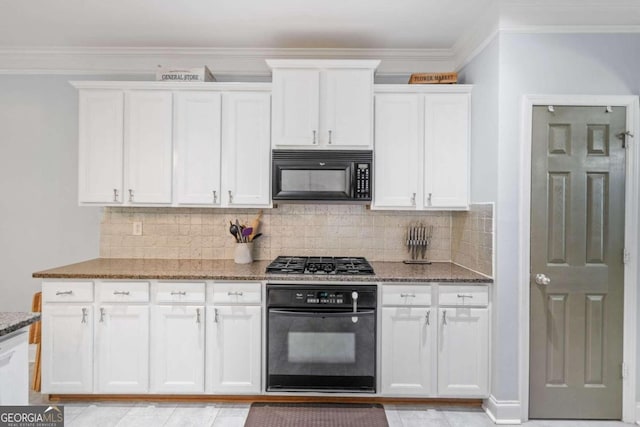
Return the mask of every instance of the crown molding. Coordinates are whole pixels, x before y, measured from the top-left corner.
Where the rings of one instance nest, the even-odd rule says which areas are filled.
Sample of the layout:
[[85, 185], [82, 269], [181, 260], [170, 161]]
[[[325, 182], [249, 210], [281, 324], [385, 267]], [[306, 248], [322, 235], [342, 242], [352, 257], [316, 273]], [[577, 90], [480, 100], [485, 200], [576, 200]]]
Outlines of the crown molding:
[[153, 75], [158, 67], [172, 66], [193, 67], [207, 65], [215, 75], [244, 76], [270, 76], [271, 72], [265, 61], [267, 59], [376, 59], [382, 61], [377, 71], [377, 75], [394, 75], [424, 71], [450, 71], [453, 66], [453, 55], [451, 49], [324, 49], [216, 48], [169, 48], [85, 47], [81, 48], [53, 47], [0, 48], [0, 74], [98, 74]]

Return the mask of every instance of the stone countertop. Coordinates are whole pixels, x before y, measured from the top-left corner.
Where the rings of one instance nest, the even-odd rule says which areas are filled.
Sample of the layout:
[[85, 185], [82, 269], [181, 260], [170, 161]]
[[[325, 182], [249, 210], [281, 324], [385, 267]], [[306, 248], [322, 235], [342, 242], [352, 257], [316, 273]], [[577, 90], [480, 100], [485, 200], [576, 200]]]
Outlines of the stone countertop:
[[148, 279], [171, 280], [258, 280], [315, 281], [400, 282], [451, 282], [492, 283], [491, 278], [449, 262], [437, 262], [427, 265], [412, 264], [408, 265], [401, 262], [371, 262], [376, 274], [370, 276], [322, 275], [291, 275], [265, 274], [266, 268], [271, 261], [258, 261], [248, 264], [235, 264], [233, 260], [154, 259], [134, 259], [98, 258], [87, 261], [33, 273], [33, 278], [68, 279]]
[[24, 312], [0, 312], [0, 337], [20, 329], [40, 320], [40, 313]]

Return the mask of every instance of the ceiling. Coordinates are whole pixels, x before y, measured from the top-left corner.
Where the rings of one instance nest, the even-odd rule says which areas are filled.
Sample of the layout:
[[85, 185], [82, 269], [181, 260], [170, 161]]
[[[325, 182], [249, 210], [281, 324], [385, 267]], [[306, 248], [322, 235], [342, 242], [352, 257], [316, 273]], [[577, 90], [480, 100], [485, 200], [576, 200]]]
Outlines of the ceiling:
[[[640, 0], [326, 0], [314, 1], [292, 0], [108, 0], [28, 0], [0, 2], [0, 71], [67, 68], [78, 71], [92, 67], [118, 71], [132, 71], [170, 62], [197, 64], [209, 63], [222, 55], [235, 51], [235, 61], [229, 69], [240, 66], [238, 56], [282, 57], [291, 51], [295, 57], [313, 47], [326, 56], [383, 57], [391, 50], [414, 59], [431, 57], [432, 68], [451, 69], [454, 56], [466, 57], [497, 29], [513, 31], [560, 29], [564, 31], [640, 31]], [[108, 54], [116, 62], [107, 63]]]

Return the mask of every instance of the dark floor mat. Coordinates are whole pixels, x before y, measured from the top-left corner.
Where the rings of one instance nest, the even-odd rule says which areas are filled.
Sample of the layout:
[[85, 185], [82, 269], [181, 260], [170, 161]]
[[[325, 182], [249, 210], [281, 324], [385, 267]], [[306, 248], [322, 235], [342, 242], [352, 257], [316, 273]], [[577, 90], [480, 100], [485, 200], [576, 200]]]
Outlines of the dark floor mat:
[[247, 418], [244, 427], [389, 427], [383, 406], [378, 404], [302, 403], [253, 403], [251, 407]]

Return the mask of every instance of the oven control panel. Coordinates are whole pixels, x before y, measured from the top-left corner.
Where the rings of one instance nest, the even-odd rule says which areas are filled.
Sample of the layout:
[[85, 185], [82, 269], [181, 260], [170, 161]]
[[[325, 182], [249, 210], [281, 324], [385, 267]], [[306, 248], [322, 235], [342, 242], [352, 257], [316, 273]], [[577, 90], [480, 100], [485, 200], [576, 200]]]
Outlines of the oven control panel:
[[352, 309], [354, 301], [354, 294], [357, 299], [357, 306], [360, 308], [375, 308], [377, 304], [377, 290], [375, 286], [365, 285], [350, 286], [346, 284], [321, 287], [305, 287], [304, 285], [272, 284], [267, 284], [267, 304], [268, 308], [297, 308], [314, 307], [318, 308], [323, 307], [334, 309]]
[[304, 300], [308, 304], [343, 304], [346, 302], [347, 304], [351, 303], [351, 299], [348, 293], [338, 292], [318, 291], [320, 292], [296, 292], [296, 299], [300, 301]]

